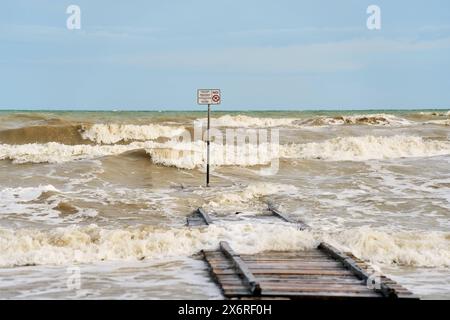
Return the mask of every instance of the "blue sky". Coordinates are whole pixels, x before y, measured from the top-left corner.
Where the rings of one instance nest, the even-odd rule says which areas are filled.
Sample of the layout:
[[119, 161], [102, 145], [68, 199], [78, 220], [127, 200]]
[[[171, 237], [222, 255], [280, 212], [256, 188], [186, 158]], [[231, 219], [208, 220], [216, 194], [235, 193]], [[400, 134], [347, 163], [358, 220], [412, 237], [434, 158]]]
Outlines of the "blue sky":
[[[222, 110], [249, 109], [281, 109], [450, 108], [450, 2], [446, 0], [412, 1], [318, 0], [314, 1], [284, 0], [209, 1], [197, 0], [140, 1], [64, 0], [7, 0], [0, 3], [0, 109], [53, 109], [196, 110], [196, 88], [221, 88], [223, 93]], [[382, 29], [374, 31], [366, 28], [367, 6], [376, 3], [381, 9]], [[71, 4], [80, 5], [81, 13], [81, 30], [67, 30], [66, 25], [66, 8]]]

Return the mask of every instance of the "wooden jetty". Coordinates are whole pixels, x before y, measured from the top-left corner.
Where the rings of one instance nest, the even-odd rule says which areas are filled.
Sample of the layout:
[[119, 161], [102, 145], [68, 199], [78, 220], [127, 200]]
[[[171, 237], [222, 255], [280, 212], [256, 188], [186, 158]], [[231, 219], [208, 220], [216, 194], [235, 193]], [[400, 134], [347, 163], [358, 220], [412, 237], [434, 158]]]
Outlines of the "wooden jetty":
[[213, 222], [209, 215], [201, 208], [196, 209], [191, 216], [187, 217], [187, 225], [192, 227], [193, 226], [211, 225]]
[[[314, 249], [310, 250], [282, 252], [274, 251], [264, 252], [251, 255], [237, 254], [227, 242], [222, 241], [218, 250], [210, 251], [203, 250], [202, 254], [209, 267], [211, 274], [221, 289], [225, 297], [229, 299], [370, 299], [374, 298], [405, 299], [419, 299], [415, 295], [394, 281], [383, 275], [376, 274], [372, 268], [363, 261], [355, 257], [350, 253], [345, 253], [324, 242]], [[198, 209], [190, 222], [194, 225], [208, 225], [213, 223], [211, 217], [202, 209]], [[298, 224], [299, 228], [306, 229], [311, 227], [300, 221], [293, 221], [269, 203], [269, 210], [281, 220]]]

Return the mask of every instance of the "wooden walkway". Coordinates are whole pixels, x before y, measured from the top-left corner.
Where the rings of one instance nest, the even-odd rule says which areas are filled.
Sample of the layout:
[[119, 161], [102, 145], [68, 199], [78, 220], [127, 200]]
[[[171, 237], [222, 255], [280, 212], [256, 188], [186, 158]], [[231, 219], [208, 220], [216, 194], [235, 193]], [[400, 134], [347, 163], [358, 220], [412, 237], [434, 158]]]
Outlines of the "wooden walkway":
[[[211, 274], [222, 290], [225, 297], [229, 299], [356, 299], [380, 298], [403, 299], [419, 299], [415, 295], [394, 281], [382, 275], [377, 275], [372, 268], [363, 261], [355, 257], [350, 253], [343, 253], [326, 243], [322, 243], [316, 248], [312, 250], [281, 252], [270, 251], [251, 255], [237, 254], [228, 243], [221, 241], [219, 250], [209, 251], [202, 251], [203, 256], [209, 267]], [[204, 210], [198, 209], [187, 223], [192, 226], [209, 225], [213, 223], [212, 219]], [[269, 210], [276, 218], [292, 223], [296, 223], [300, 229], [309, 229], [308, 225], [300, 221], [294, 221], [288, 216], [280, 212], [273, 206], [269, 204]]]

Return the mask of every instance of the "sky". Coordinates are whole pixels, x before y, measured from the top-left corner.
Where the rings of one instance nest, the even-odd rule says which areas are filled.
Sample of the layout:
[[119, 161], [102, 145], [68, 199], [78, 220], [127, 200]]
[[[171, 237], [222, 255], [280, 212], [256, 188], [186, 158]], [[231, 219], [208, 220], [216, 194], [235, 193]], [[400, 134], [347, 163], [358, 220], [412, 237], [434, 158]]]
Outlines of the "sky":
[[[220, 88], [222, 92], [221, 110], [409, 109], [424, 108], [450, 108], [450, 0], [415, 1], [411, 0], [318, 0], [312, 1], [290, 0], [221, 0], [114, 1], [94, 0], [3, 0], [0, 4], [0, 109], [141, 110], [197, 110], [205, 107], [196, 105], [196, 89], [201, 88]], [[381, 30], [368, 30], [366, 23], [369, 15], [366, 11], [369, 5], [377, 5], [381, 10]], [[67, 29], [67, 7], [73, 4], [81, 8], [81, 29]]]

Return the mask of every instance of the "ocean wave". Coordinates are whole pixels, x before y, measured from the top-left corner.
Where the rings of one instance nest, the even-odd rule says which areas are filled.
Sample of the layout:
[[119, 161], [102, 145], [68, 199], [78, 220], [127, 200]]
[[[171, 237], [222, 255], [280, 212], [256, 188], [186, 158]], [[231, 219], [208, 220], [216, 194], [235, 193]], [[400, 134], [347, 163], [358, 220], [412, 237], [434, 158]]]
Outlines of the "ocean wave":
[[[364, 136], [360, 137], [341, 137], [319, 142], [314, 142], [303, 144], [296, 144], [278, 145], [270, 144], [234, 146], [225, 146], [211, 143], [211, 164], [215, 166], [224, 166], [228, 165], [241, 166], [268, 165], [275, 159], [292, 159], [342, 161], [360, 161], [390, 159], [414, 157], [429, 157], [450, 154], [450, 142], [429, 140], [414, 136], [392, 136], [388, 137]], [[173, 145], [161, 144], [159, 148], [146, 149], [152, 158], [153, 162], [164, 165], [187, 169], [193, 169], [204, 165], [206, 156], [205, 143], [199, 141], [192, 144], [177, 144]]]
[[326, 236], [325, 240], [329, 241], [361, 258], [377, 264], [398, 265], [420, 267], [446, 267], [450, 266], [450, 233], [441, 232], [401, 231], [378, 230], [365, 226], [346, 230]]
[[[211, 165], [216, 166], [245, 166], [266, 165], [275, 159], [295, 159], [339, 161], [362, 161], [376, 159], [389, 159], [413, 157], [428, 157], [450, 154], [450, 141], [427, 140], [417, 136], [396, 136], [377, 136], [343, 137], [335, 138], [321, 142], [314, 142], [302, 144], [295, 144], [279, 145], [271, 143], [235, 145], [223, 145], [211, 143]], [[90, 159], [119, 154], [138, 149], [145, 149], [153, 163], [185, 169], [192, 169], [204, 166], [206, 158], [206, 143], [202, 141], [188, 142], [171, 141], [162, 143], [149, 141], [143, 142], [134, 142], [124, 145], [65, 145], [58, 143], [15, 145], [0, 145], [0, 160], [5, 159], [11, 160], [15, 163], [59, 163], [77, 160]]]
[[0, 160], [7, 159], [19, 164], [24, 163], [59, 163], [77, 160], [90, 159], [111, 155], [116, 155], [131, 150], [139, 148], [134, 145], [114, 145], [110, 146], [90, 145], [69, 145], [53, 142], [51, 142], [44, 144], [5, 145], [5, 144], [0, 145]]
[[67, 125], [38, 125], [4, 130], [0, 131], [0, 143], [9, 144], [23, 144], [38, 143], [57, 142], [70, 145], [83, 144], [84, 142], [80, 135], [79, 131], [82, 127], [80, 125], [71, 124]]
[[450, 126], [450, 119], [444, 119], [440, 120], [430, 120], [424, 123], [427, 124], [432, 124], [439, 125]]
[[444, 141], [426, 140], [421, 137], [395, 135], [397, 136], [372, 136], [350, 137], [340, 137], [320, 142], [314, 142], [303, 144], [299, 144], [285, 145], [280, 147], [280, 156], [283, 158], [308, 159], [319, 159], [333, 161], [360, 161], [380, 159], [389, 159], [415, 157], [427, 157], [450, 154], [450, 141]]
[[95, 225], [58, 227], [50, 230], [0, 228], [0, 267], [6, 267], [32, 265], [64, 265], [76, 263], [92, 263], [101, 261], [157, 259], [171, 257], [190, 256], [204, 249], [209, 250], [217, 248], [220, 241], [228, 241], [237, 252], [243, 254], [253, 254], [265, 251], [298, 251], [315, 248], [321, 241], [326, 241], [342, 250], [351, 252], [360, 258], [375, 264], [420, 267], [450, 267], [450, 233], [439, 232], [379, 230], [368, 227], [360, 227], [330, 233], [301, 231], [294, 226], [286, 224], [253, 223], [214, 225], [203, 228], [166, 228], [151, 226], [136, 226], [119, 229], [109, 229]]
[[[201, 141], [183, 143], [171, 141], [167, 143], [155, 143], [145, 150], [151, 157], [153, 163], [185, 169], [192, 169], [202, 167], [206, 164], [206, 143]], [[266, 143], [258, 145], [253, 144], [235, 145], [225, 145], [210, 143], [211, 166], [252, 166], [269, 164], [274, 158], [274, 150], [278, 149], [278, 145]]]
[[[272, 127], [295, 126], [295, 122], [299, 119], [291, 118], [268, 118], [254, 117], [243, 115], [225, 115], [220, 117], [211, 119], [211, 125], [219, 127], [242, 128], [263, 128]], [[201, 123], [205, 126], [207, 120], [206, 118], [195, 120]]]
[[203, 249], [216, 249], [220, 240], [227, 240], [240, 253], [254, 253], [267, 250], [299, 250], [312, 248], [318, 244], [310, 233], [299, 231], [295, 227], [287, 225], [249, 224], [233, 224], [225, 226], [210, 226], [206, 228], [160, 228], [151, 226], [131, 227], [120, 229], [108, 229], [93, 225], [82, 227], [78, 226], [62, 227], [46, 231], [42, 231], [31, 229], [22, 229], [16, 230], [0, 228], [0, 266], [5, 267], [41, 264], [56, 264], [89, 263], [107, 260], [131, 260], [154, 259], [169, 257], [189, 256], [198, 252]]
[[174, 127], [156, 124], [141, 125], [123, 124], [96, 124], [89, 126], [84, 126], [81, 131], [82, 139], [87, 139], [97, 143], [113, 144], [122, 141], [128, 141], [132, 140], [139, 141], [153, 140], [162, 137], [167, 137], [169, 138], [181, 135], [185, 131], [185, 127]]
[[[322, 126], [362, 125], [383, 126], [404, 126], [411, 125], [412, 122], [403, 118], [388, 114], [365, 114], [361, 115], [349, 115], [327, 116], [317, 116], [309, 118], [266, 118], [254, 117], [243, 115], [227, 115], [212, 119], [212, 125], [219, 127], [242, 128], [257, 128], [280, 127], [297, 127]], [[206, 119], [198, 119], [199, 122], [206, 123]]]
[[342, 115], [331, 117], [327, 116], [311, 118], [301, 122], [300, 125], [319, 126], [354, 125], [360, 125], [383, 126], [407, 126], [412, 124], [412, 122], [406, 119], [396, 116], [388, 114], [368, 114], [366, 115]]
[[429, 116], [440, 116], [438, 117], [446, 116], [450, 116], [450, 110], [448, 111], [435, 111], [419, 112], [420, 115]]

